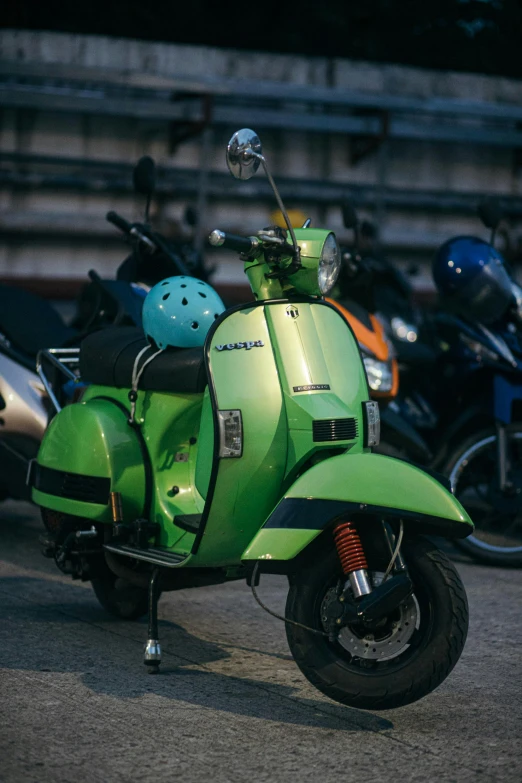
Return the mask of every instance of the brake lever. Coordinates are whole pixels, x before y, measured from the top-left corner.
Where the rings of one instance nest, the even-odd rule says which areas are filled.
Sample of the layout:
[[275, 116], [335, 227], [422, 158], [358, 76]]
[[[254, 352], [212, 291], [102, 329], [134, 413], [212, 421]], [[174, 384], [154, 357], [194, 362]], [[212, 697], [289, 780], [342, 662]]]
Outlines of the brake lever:
[[157, 249], [155, 243], [151, 240], [144, 234], [140, 230], [136, 225], [133, 225], [130, 231], [131, 236], [139, 241], [146, 246], [147, 250], [152, 253]]

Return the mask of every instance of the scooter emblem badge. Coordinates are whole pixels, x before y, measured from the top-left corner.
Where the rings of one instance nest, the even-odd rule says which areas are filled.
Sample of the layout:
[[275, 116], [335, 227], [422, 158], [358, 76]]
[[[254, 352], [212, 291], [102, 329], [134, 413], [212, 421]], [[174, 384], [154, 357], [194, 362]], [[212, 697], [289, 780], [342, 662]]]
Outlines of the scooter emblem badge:
[[219, 351], [239, 349], [243, 349], [250, 350], [254, 347], [264, 347], [264, 342], [261, 340], [256, 340], [254, 341], [247, 341], [234, 343], [215, 345], [216, 349]]
[[295, 319], [299, 317], [299, 312], [296, 306], [294, 305], [289, 305], [286, 309], [286, 315], [291, 318]]

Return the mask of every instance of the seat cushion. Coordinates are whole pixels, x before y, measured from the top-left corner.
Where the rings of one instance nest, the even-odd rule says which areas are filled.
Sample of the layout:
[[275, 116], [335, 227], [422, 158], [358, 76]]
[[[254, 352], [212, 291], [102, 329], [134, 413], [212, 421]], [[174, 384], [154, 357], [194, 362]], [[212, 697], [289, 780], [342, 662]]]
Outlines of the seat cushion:
[[30, 356], [35, 356], [39, 350], [53, 347], [59, 348], [76, 336], [76, 330], [66, 326], [61, 317], [49, 302], [23, 289], [2, 284], [0, 288], [0, 332], [6, 336], [14, 348]]
[[[111, 327], [99, 331], [85, 338], [81, 344], [80, 357], [80, 372], [82, 381], [126, 389], [131, 387], [133, 366], [138, 353], [148, 344], [142, 330], [135, 327]], [[172, 392], [177, 393], [200, 393], [204, 391], [207, 381], [203, 352], [203, 348], [178, 349], [169, 348], [154, 359], [146, 368], [141, 376], [139, 384], [140, 389]], [[140, 359], [140, 366], [153, 352], [153, 348]]]

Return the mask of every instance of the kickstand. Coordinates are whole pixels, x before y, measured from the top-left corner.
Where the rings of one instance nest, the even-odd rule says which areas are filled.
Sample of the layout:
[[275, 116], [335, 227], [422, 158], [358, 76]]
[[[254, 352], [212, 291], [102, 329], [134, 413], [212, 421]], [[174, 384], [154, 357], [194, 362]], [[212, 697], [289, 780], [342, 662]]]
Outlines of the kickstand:
[[155, 567], [149, 579], [148, 594], [148, 638], [145, 649], [144, 659], [144, 663], [149, 669], [149, 674], [155, 674], [159, 673], [159, 666], [161, 662], [161, 649], [158, 637], [158, 625], [157, 608], [159, 593], [160, 569]]

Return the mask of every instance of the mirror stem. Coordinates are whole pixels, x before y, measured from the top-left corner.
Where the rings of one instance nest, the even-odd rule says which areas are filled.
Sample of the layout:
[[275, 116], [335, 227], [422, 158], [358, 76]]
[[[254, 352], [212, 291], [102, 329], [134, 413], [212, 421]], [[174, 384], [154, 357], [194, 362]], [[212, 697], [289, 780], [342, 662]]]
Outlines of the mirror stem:
[[291, 237], [296, 257], [299, 258], [299, 249], [294, 231], [282, 200], [275, 183], [268, 169], [264, 156], [251, 150], [250, 153], [260, 160], [275, 196], [280, 210], [283, 216]]

